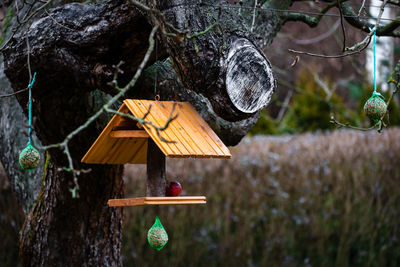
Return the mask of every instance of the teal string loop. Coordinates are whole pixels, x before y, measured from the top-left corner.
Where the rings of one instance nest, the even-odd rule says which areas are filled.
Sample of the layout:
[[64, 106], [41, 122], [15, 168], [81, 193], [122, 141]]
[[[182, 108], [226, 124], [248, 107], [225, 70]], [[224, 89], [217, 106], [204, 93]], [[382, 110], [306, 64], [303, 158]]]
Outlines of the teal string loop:
[[32, 97], [31, 90], [35, 81], [36, 73], [36, 71], [33, 76], [32, 80], [28, 86], [29, 92], [29, 97], [28, 112], [29, 126], [28, 141], [28, 145], [32, 144], [31, 143], [31, 139], [32, 117]]
[[32, 80], [28, 86], [28, 88], [32, 88], [35, 81], [36, 75], [36, 71], [33, 76]]

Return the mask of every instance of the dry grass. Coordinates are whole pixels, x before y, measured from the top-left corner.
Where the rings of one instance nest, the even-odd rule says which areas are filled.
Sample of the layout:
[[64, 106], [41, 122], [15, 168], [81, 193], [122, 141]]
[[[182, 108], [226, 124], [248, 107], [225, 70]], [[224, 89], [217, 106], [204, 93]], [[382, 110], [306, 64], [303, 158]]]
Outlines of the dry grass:
[[[390, 129], [381, 134], [373, 132], [337, 131], [330, 133], [280, 137], [270, 137], [258, 136], [246, 139], [236, 148], [232, 148], [233, 156], [232, 160], [172, 159], [167, 161], [167, 178], [181, 181], [186, 195], [207, 195], [207, 206], [175, 206], [156, 208], [125, 208], [124, 251], [124, 262], [126, 266], [304, 266], [400, 266], [399, 236], [400, 211], [400, 129]], [[153, 224], [156, 213], [160, 218], [170, 236], [170, 241], [162, 251], [156, 252], [146, 242], [146, 231]], [[143, 196], [145, 189], [145, 166], [130, 165], [126, 167], [127, 196]]]

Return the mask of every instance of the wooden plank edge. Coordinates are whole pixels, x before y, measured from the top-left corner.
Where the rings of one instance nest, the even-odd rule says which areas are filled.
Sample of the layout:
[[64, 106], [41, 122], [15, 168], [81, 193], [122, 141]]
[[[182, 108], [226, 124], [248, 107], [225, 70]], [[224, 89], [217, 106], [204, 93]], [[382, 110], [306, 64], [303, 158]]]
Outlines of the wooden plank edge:
[[226, 159], [231, 159], [232, 157], [232, 155], [212, 155], [199, 155], [193, 154], [189, 155], [175, 154], [166, 154], [167, 157], [172, 158], [209, 158]]
[[147, 201], [155, 201], [153, 200], [161, 201], [182, 200], [206, 200], [206, 197], [204, 196], [186, 196], [170, 197], [167, 196], [163, 197], [144, 197], [140, 198], [143, 199]]
[[120, 207], [137, 206], [141, 206], [160, 205], [191, 205], [202, 204], [206, 204], [206, 201], [181, 201], [179, 202], [173, 201], [169, 202], [152, 202], [136, 203], [132, 203], [108, 203], [109, 208], [110, 207]]
[[114, 130], [110, 132], [110, 137], [115, 138], [148, 138], [150, 137], [148, 133], [144, 130]]
[[109, 207], [114, 207], [133, 206], [156, 205], [177, 205], [200, 204], [206, 204], [206, 197], [202, 196], [198, 197], [143, 197], [137, 198], [115, 199], [109, 199], [107, 203]]
[[[157, 201], [152, 202], [148, 202], [146, 201], [143, 205], [143, 206], [148, 205], [191, 205], [202, 204], [206, 204], [206, 201], [182, 201], [176, 202], [177, 201], [166, 202], [168, 201], [160, 202], [155, 202]], [[134, 206], [138, 206], [140, 205], [136, 205]]]

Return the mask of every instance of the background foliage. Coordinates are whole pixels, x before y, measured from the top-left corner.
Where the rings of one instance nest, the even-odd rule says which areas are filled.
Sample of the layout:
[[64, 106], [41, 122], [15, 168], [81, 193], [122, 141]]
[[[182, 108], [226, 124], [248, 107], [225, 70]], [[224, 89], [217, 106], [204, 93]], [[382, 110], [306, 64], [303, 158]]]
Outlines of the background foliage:
[[[371, 95], [373, 91], [373, 85], [355, 80], [350, 80], [345, 83], [348, 97], [345, 99], [334, 90], [339, 86], [327, 77], [322, 79], [321, 83], [328, 88], [330, 95], [312, 77], [317, 74], [315, 70], [303, 68], [299, 72], [290, 102], [285, 107], [282, 101], [277, 101], [268, 109], [262, 111], [260, 118], [256, 125], [251, 129], [250, 134], [268, 134], [276, 135], [288, 133], [294, 133], [313, 132], [319, 130], [332, 130], [338, 127], [330, 122], [332, 115], [336, 119], [344, 123], [359, 127], [369, 127], [370, 123], [363, 110], [364, 104]], [[399, 99], [396, 94], [388, 106], [389, 114], [385, 119], [385, 121], [389, 126], [400, 125], [400, 110]], [[283, 117], [279, 120], [275, 114], [269, 110], [278, 108], [286, 110]], [[389, 98], [391, 91], [381, 92], [385, 96], [385, 100]]]
[[[330, 133], [274, 137], [257, 136], [245, 139], [237, 148], [233, 148], [233, 160], [167, 160], [167, 178], [181, 181], [186, 195], [207, 195], [207, 206], [178, 206], [162, 207], [158, 210], [145, 207], [124, 209], [125, 219], [123, 249], [125, 266], [398, 266], [400, 262], [399, 244], [400, 168], [398, 164], [400, 158], [399, 129], [393, 128], [381, 134], [374, 132], [337, 131]], [[161, 252], [155, 252], [146, 242], [146, 232], [158, 214], [171, 240]], [[142, 196], [145, 191], [145, 166], [128, 165], [126, 169], [127, 196]]]

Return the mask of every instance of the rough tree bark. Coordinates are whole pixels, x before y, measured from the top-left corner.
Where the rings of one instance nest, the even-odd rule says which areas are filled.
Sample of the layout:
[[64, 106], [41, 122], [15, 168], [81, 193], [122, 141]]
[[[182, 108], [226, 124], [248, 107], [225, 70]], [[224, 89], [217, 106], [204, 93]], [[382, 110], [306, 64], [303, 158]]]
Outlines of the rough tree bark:
[[[109, 85], [114, 71], [113, 66], [124, 60], [124, 74], [119, 77], [120, 86], [128, 81], [140, 62], [148, 45], [146, 41], [153, 21], [148, 22], [147, 16], [125, 1], [119, 0], [96, 5], [68, 4], [50, 11], [50, 15], [45, 14], [31, 25], [26, 32], [22, 30], [13, 39], [4, 51], [6, 73], [15, 91], [25, 88], [28, 80], [26, 36], [31, 46], [30, 55], [32, 70], [38, 73], [33, 92], [34, 129], [43, 145], [60, 142], [67, 134], [86, 121], [108, 94], [115, 94], [115, 89]], [[20, 253], [23, 266], [121, 266], [121, 253], [122, 209], [106, 207], [108, 198], [121, 198], [123, 194], [122, 166], [83, 166], [78, 162], [95, 139], [107, 120], [104, 116], [70, 141], [71, 154], [77, 169], [90, 167], [92, 171], [79, 177], [80, 189], [80, 199], [73, 199], [68, 189], [72, 184], [72, 176], [61, 168], [66, 165], [65, 155], [56, 149], [50, 150], [50, 162], [43, 175], [43, 184], [38, 197], [29, 214], [21, 233]], [[244, 75], [248, 81], [241, 87], [248, 92], [253, 88], [269, 99], [274, 83], [268, 75], [269, 64], [252, 39], [237, 28], [227, 31], [221, 25], [203, 35], [183, 42], [160, 35], [158, 40], [166, 47], [178, 75], [173, 72], [171, 64], [164, 62], [165, 76], [171, 80], [160, 81], [158, 89], [165, 98], [191, 101], [227, 145], [238, 143], [259, 117], [256, 109], [264, 105], [250, 100], [250, 105], [235, 102], [226, 89], [227, 73], [233, 71], [240, 62], [239, 53], [251, 55], [249, 61], [255, 64], [254, 72], [260, 71], [264, 75]], [[182, 1], [187, 7], [175, 10], [171, 5], [180, 1], [158, 1], [157, 7], [164, 11], [166, 18], [180, 28], [188, 28], [191, 34], [204, 30], [216, 20], [218, 11], [207, 12], [199, 9], [198, 1]], [[134, 90], [134, 95], [145, 98], [153, 93], [153, 87], [146, 86], [155, 77], [148, 74]], [[272, 13], [267, 26], [269, 30], [266, 38], [269, 43], [280, 27], [280, 20]], [[17, 98], [26, 115], [27, 94], [19, 94]], [[165, 58], [165, 49], [159, 49], [159, 58]], [[16, 159], [7, 158], [11, 163], [6, 166], [15, 166]], [[270, 3], [286, 3], [291, 1], [270, 1]], [[180, 11], [185, 21], [177, 19]], [[6, 123], [16, 123], [9, 117]], [[234, 15], [227, 14], [229, 21]], [[265, 89], [260, 83], [266, 83]]]
[[[255, 44], [250, 36], [236, 27], [228, 28], [223, 25], [217, 25], [219, 16], [204, 16], [204, 11], [201, 7], [201, 1], [185, 0], [157, 0], [155, 7], [162, 11], [167, 21], [180, 30], [188, 29], [190, 38], [186, 41], [178, 38], [160, 34], [162, 42], [167, 48], [169, 54], [172, 58], [174, 68], [185, 88], [201, 94], [207, 97], [216, 113], [221, 117], [230, 121], [238, 121], [253, 116], [268, 104], [275, 88], [275, 81], [272, 74], [271, 65], [262, 52]], [[165, 31], [171, 31], [167, 24], [161, 23]], [[197, 34], [208, 29], [211, 29], [202, 34]], [[214, 28], [209, 28], [214, 24]]]
[[[34, 100], [33, 113], [37, 118], [34, 125], [37, 135], [44, 145], [59, 142], [72, 130], [83, 123], [96, 109], [96, 83], [101, 83], [103, 77], [110, 75], [104, 65], [116, 64], [123, 58], [127, 59], [129, 66], [137, 66], [141, 59], [133, 56], [138, 51], [132, 50], [121, 53], [123, 46], [134, 48], [138, 46], [148, 47], [142, 40], [148, 36], [140, 30], [149, 26], [144, 18], [135, 9], [120, 3], [105, 5], [91, 5], [71, 4], [54, 10], [51, 17], [45, 17], [35, 22], [30, 28], [27, 34], [31, 48], [31, 66], [38, 74], [32, 94]], [[80, 199], [73, 199], [68, 189], [72, 186], [72, 179], [70, 174], [61, 169], [67, 164], [64, 156], [59, 150], [50, 150], [50, 163], [43, 179], [43, 186], [22, 230], [20, 244], [20, 255], [23, 266], [121, 266], [120, 252], [122, 233], [122, 209], [108, 208], [106, 204], [109, 198], [119, 198], [123, 195], [122, 166], [90, 166], [92, 172], [80, 176]], [[15, 91], [26, 87], [27, 73], [25, 32], [12, 39], [4, 54], [6, 73]], [[94, 123], [70, 142], [70, 150], [76, 169], [87, 168], [78, 162], [104, 126], [105, 118], [96, 125]], [[18, 94], [18, 100], [26, 112], [27, 94]], [[108, 86], [103, 86], [103, 90], [109, 90]], [[112, 58], [117, 54], [121, 58]], [[61, 21], [57, 25], [54, 20]], [[130, 33], [137, 30], [137, 34]]]

